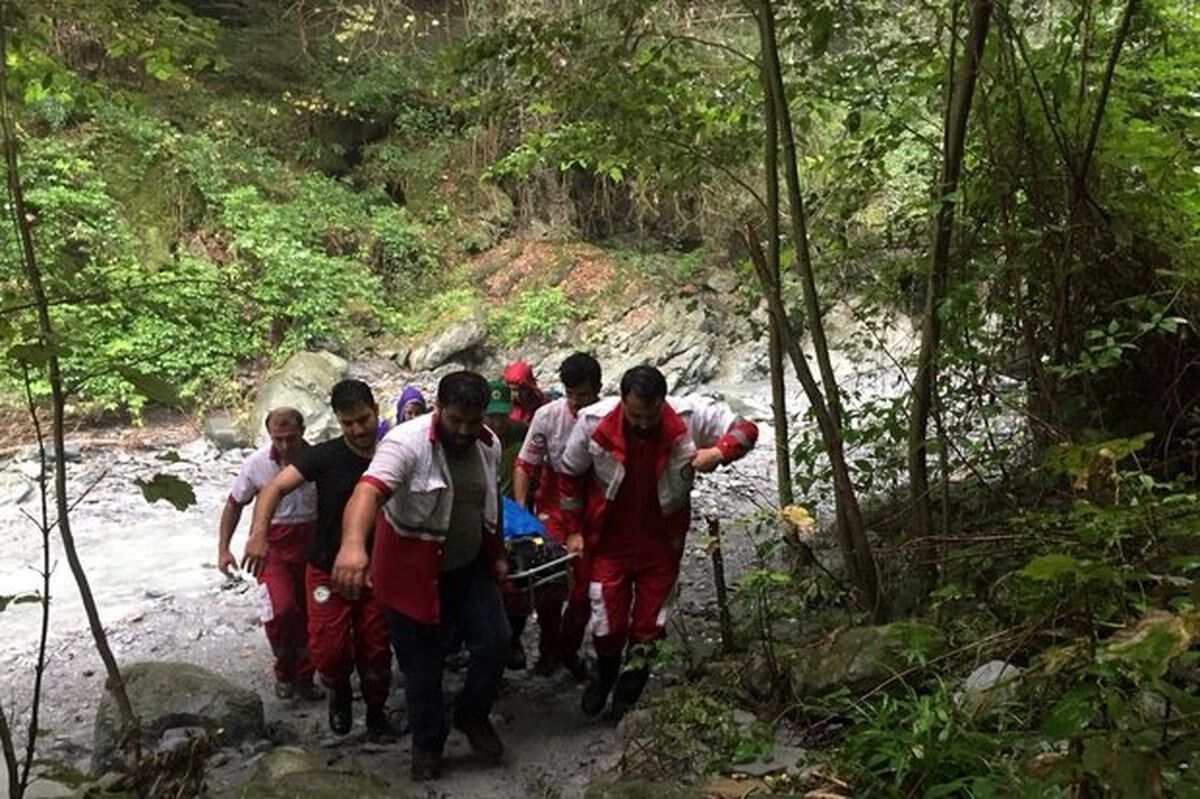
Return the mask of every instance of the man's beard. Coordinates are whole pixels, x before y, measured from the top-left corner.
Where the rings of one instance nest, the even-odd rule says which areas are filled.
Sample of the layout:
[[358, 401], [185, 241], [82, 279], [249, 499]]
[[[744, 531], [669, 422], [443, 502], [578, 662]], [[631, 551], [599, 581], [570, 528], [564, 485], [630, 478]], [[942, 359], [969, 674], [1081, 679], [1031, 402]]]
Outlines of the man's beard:
[[470, 438], [460, 438], [443, 430], [439, 430], [439, 439], [444, 449], [452, 455], [460, 456], [468, 452], [474, 439]]
[[650, 428], [634, 427], [633, 430], [634, 435], [639, 438], [646, 439], [654, 437], [657, 433], [659, 429], [658, 425]]

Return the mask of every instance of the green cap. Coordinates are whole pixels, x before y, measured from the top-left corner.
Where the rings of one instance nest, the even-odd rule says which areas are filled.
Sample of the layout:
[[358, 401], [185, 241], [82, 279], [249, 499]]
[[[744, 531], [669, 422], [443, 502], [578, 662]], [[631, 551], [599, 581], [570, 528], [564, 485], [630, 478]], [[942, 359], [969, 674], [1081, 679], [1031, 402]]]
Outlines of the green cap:
[[489, 415], [496, 414], [502, 414], [506, 415], [510, 413], [512, 409], [511, 392], [509, 387], [505, 382], [493, 380], [489, 381], [490, 397], [485, 413]]

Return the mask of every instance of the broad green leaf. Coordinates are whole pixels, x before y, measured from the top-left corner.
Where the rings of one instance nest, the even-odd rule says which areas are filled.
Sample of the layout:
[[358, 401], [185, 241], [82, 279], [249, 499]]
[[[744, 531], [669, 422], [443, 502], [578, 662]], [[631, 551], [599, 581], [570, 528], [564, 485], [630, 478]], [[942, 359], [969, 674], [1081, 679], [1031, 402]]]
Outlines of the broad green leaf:
[[192, 486], [174, 475], [160, 474], [155, 475], [150, 481], [145, 481], [139, 478], [133, 481], [141, 488], [143, 495], [147, 502], [153, 503], [160, 499], [164, 499], [173, 505], [176, 509], [181, 511], [196, 503], [196, 497]]
[[1041, 730], [1048, 737], [1056, 740], [1070, 738], [1086, 727], [1099, 711], [1099, 696], [1095, 687], [1090, 685], [1079, 685], [1070, 691], [1053, 706], [1042, 721]]
[[1081, 573], [1082, 566], [1078, 560], [1071, 556], [1059, 553], [1052, 553], [1034, 558], [1020, 571], [1022, 575], [1031, 579], [1044, 582], [1054, 581], [1066, 575], [1077, 575]]
[[68, 350], [60, 345], [45, 346], [35, 342], [14, 345], [8, 348], [7, 354], [9, 359], [30, 365], [43, 365], [47, 363], [52, 355], [62, 357], [68, 354]]
[[811, 51], [814, 58], [819, 58], [824, 55], [828, 48], [833, 33], [833, 15], [831, 10], [827, 8], [819, 8], [814, 11], [810, 19], [810, 39]]
[[136, 388], [138, 392], [148, 399], [166, 405], [177, 405], [179, 400], [175, 387], [156, 375], [149, 374], [127, 366], [122, 366], [118, 370], [121, 375]]
[[1154, 610], [1147, 613], [1132, 626], [1118, 631], [1100, 653], [1099, 658], [1101, 662], [1115, 662], [1129, 667], [1142, 676], [1160, 678], [1165, 674], [1173, 659], [1188, 650], [1200, 625], [1200, 613], [1196, 612], [1186, 616], [1180, 616], [1159, 610]]
[[42, 598], [41, 593], [27, 593], [29, 594], [7, 595], [0, 595], [0, 612], [4, 611], [9, 605], [32, 604], [41, 602]]

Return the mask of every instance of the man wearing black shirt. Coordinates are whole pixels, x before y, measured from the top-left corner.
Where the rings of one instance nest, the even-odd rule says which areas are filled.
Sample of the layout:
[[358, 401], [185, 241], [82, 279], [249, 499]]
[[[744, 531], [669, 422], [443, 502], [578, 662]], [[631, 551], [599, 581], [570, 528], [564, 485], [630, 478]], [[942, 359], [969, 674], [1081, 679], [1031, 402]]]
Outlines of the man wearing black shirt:
[[370, 388], [359, 380], [343, 380], [332, 389], [331, 404], [344, 435], [309, 448], [260, 492], [244, 566], [253, 572], [261, 567], [266, 533], [273, 511], [281, 499], [307, 482], [315, 483], [317, 495], [317, 526], [307, 556], [306, 575], [309, 647], [313, 662], [323, 682], [330, 689], [329, 722], [334, 733], [346, 734], [352, 726], [351, 672], [357, 667], [360, 685], [367, 708], [366, 723], [369, 734], [378, 740], [395, 737], [385, 709], [390, 683], [389, 635], [383, 608], [369, 589], [353, 601], [338, 594], [329, 575], [341, 542], [343, 509], [374, 454], [379, 412]]

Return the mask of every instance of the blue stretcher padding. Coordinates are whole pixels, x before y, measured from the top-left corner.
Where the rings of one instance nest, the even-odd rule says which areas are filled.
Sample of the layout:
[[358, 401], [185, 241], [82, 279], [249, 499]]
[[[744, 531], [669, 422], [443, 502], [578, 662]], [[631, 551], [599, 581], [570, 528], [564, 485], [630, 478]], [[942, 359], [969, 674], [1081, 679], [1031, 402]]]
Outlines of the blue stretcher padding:
[[526, 538], [537, 537], [544, 537], [546, 533], [545, 526], [536, 516], [507, 496], [502, 496], [503, 508], [503, 526], [502, 535], [505, 542]]

